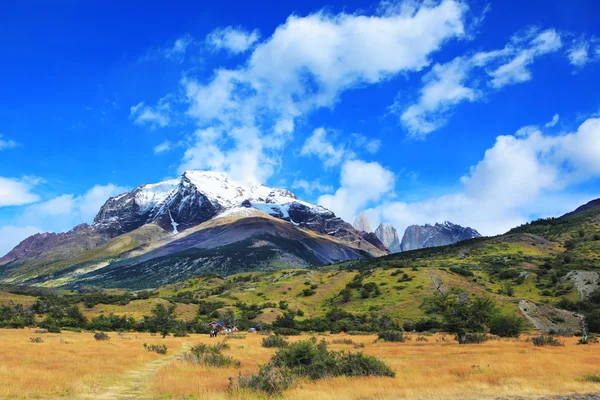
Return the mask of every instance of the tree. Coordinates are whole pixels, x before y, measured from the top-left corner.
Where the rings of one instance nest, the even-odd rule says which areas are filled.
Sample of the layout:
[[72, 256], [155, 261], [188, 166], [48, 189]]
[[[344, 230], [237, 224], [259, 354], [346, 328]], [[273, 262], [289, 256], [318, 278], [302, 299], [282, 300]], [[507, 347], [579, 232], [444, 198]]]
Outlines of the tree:
[[489, 324], [490, 332], [491, 333], [501, 337], [511, 337], [518, 338], [522, 332], [524, 327], [523, 320], [515, 316], [509, 315], [495, 315], [491, 320]]
[[446, 297], [448, 301], [445, 310], [441, 311], [445, 324], [445, 329], [449, 332], [455, 334], [459, 344], [463, 344], [467, 343], [467, 335], [470, 333], [486, 333], [487, 325], [497, 312], [496, 306], [492, 299], [484, 297], [475, 297], [471, 299], [466, 292], [460, 292]]
[[176, 317], [175, 313], [176, 305], [172, 304], [167, 308], [163, 303], [157, 303], [151, 311], [152, 315], [149, 319], [149, 323], [152, 329], [156, 331], [161, 333], [162, 337], [165, 338], [173, 328], [176, 322], [175, 316]]
[[351, 297], [351, 291], [349, 288], [345, 288], [341, 291], [340, 292], [340, 296], [342, 297], [342, 301], [343, 303], [347, 303], [350, 301]]

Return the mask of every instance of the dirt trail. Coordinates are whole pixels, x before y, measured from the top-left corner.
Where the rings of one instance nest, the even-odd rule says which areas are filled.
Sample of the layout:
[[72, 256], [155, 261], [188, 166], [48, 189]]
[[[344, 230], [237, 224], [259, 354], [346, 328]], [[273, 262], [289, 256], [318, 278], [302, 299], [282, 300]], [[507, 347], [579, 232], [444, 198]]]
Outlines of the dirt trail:
[[138, 368], [125, 373], [115, 385], [108, 387], [104, 392], [91, 395], [85, 395], [80, 397], [80, 399], [123, 400], [124, 399], [152, 399], [145, 393], [145, 389], [151, 381], [154, 375], [162, 368], [174, 360], [181, 358], [182, 354], [191, 348], [191, 344], [186, 342], [182, 344], [181, 349], [174, 353], [154, 360]]

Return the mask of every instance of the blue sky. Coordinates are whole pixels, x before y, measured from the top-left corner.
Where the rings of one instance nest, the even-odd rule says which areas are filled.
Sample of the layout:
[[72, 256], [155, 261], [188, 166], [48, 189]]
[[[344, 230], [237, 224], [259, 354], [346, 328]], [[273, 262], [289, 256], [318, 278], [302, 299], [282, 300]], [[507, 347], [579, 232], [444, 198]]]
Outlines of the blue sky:
[[600, 195], [600, 96], [600, 28], [597, 23], [600, 7], [596, 1], [407, 1], [297, 2], [221, 2], [210, 5], [176, 0], [167, 7], [149, 7], [145, 1], [5, 1], [0, 7], [0, 234], [0, 254], [7, 251], [28, 235], [40, 231], [64, 231], [81, 222], [89, 222], [103, 202], [110, 196], [139, 185], [178, 175], [187, 168], [224, 170], [234, 179], [290, 188], [305, 199], [322, 204], [349, 220], [365, 209], [374, 224], [392, 222], [401, 231], [408, 225], [450, 220], [492, 235], [539, 216], [558, 215]]

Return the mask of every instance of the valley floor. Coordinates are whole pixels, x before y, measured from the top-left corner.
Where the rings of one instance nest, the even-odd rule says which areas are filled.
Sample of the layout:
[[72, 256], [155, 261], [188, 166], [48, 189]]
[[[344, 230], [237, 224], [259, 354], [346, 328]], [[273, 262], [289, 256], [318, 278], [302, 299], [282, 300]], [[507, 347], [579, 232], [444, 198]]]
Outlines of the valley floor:
[[[214, 368], [197, 366], [182, 361], [179, 356], [196, 343], [215, 343], [225, 338], [210, 339], [207, 335], [193, 335], [183, 338], [153, 336], [139, 333], [110, 333], [110, 341], [96, 341], [91, 333], [64, 332], [60, 334], [36, 333], [33, 329], [15, 330], [0, 329], [0, 398], [158, 399], [172, 398], [250, 399], [264, 398], [254, 393], [227, 393], [228, 378], [242, 372], [256, 371], [259, 364], [267, 363], [275, 350], [261, 347], [262, 336], [258, 334], [244, 334], [244, 338], [228, 339], [231, 349], [223, 351], [241, 362], [241, 368]], [[536, 348], [523, 337], [519, 340], [493, 340], [477, 345], [458, 345], [450, 336], [436, 335], [419, 337], [415, 333], [404, 343], [374, 343], [375, 336], [343, 336], [357, 343], [365, 343], [365, 348], [356, 350], [352, 344], [332, 344], [340, 335], [322, 335], [330, 344], [330, 348], [364, 352], [381, 358], [396, 371], [396, 378], [337, 378], [313, 382], [305, 381], [284, 393], [284, 399], [348, 399], [480, 399], [535, 398], [541, 396], [594, 393], [600, 392], [600, 384], [585, 380], [587, 376], [600, 375], [600, 344], [581, 346], [576, 344], [577, 338], [561, 338], [565, 343], [563, 347]], [[160, 355], [144, 350], [143, 344], [167, 344], [167, 355]], [[29, 340], [39, 336], [44, 342], [34, 343]], [[291, 342], [303, 337], [290, 337]]]

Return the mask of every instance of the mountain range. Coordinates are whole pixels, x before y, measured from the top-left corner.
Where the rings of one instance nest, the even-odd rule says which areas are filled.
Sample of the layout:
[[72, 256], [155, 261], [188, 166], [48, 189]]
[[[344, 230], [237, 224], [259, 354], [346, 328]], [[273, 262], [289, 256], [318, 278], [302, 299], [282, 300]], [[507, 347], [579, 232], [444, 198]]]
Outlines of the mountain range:
[[65, 233], [43, 233], [28, 237], [0, 260], [0, 282], [54, 286], [92, 284], [101, 286], [150, 287], [177, 281], [202, 272], [213, 272], [225, 275], [248, 270], [265, 270], [294, 266], [322, 265], [334, 262], [384, 255], [390, 253], [374, 233], [359, 231], [327, 209], [301, 200], [291, 191], [232, 181], [223, 173], [202, 171], [187, 171], [177, 178], [153, 184], [147, 184], [107, 200], [90, 225], [82, 224]]
[[[447, 221], [442, 223], [419, 225], [412, 225], [407, 227], [400, 242], [397, 230], [390, 224], [381, 223], [377, 228], [374, 233], [387, 248], [393, 253], [447, 245], [482, 236], [475, 229], [468, 227], [464, 227]], [[356, 218], [353, 223], [354, 228], [360, 231], [371, 232], [371, 225], [368, 216], [362, 211]]]

